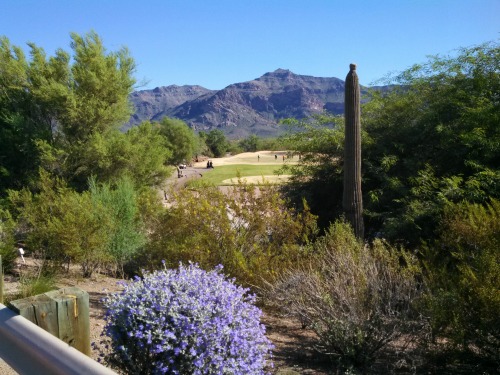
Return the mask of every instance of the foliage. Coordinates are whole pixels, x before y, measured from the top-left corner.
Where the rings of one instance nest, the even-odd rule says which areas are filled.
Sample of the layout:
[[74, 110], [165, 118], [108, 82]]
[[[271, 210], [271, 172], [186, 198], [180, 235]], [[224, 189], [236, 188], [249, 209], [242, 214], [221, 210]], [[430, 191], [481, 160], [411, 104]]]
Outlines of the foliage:
[[73, 145], [66, 149], [57, 149], [41, 142], [37, 143], [40, 150], [42, 166], [47, 170], [66, 179], [71, 185], [79, 190], [86, 190], [89, 177], [94, 177], [100, 182], [115, 183], [124, 176], [131, 178], [138, 189], [161, 185], [168, 174], [168, 169], [163, 165], [172, 153], [166, 147], [165, 140], [151, 124], [143, 123], [124, 133], [113, 129], [104, 134], [98, 133], [92, 134], [86, 142]]
[[237, 278], [239, 282], [250, 284], [261, 284], [263, 279], [272, 279], [278, 271], [298, 262], [307, 255], [306, 245], [315, 237], [315, 219], [307, 210], [300, 214], [286, 207], [286, 203], [272, 186], [261, 186], [258, 195], [255, 186], [240, 185], [234, 187], [226, 193], [222, 193], [217, 187], [207, 187], [196, 191], [184, 190], [170, 193], [168, 206], [149, 229], [150, 239], [141, 258], [152, 266], [164, 258], [169, 266], [175, 266], [179, 261], [186, 262], [191, 261], [199, 263], [202, 268], [212, 268], [221, 263], [229, 274]]
[[375, 241], [371, 247], [365, 247], [356, 239], [350, 226], [346, 223], [336, 222], [329, 229], [325, 236], [316, 242], [314, 246], [315, 256], [301, 267], [285, 273], [280, 280], [271, 287], [270, 301], [296, 317], [314, 330], [318, 337], [317, 350], [333, 359], [337, 359], [344, 366], [362, 368], [372, 363], [379, 353], [397, 341], [399, 345], [406, 344], [417, 339], [424, 331], [427, 322], [416, 310], [414, 305], [422, 293], [422, 285], [417, 281], [420, 271], [415, 259], [407, 253], [396, 249], [381, 240]]
[[471, 202], [484, 203], [491, 197], [500, 197], [499, 147], [500, 135], [498, 124], [500, 120], [500, 104], [498, 97], [500, 86], [500, 48], [495, 42], [470, 48], [461, 49], [456, 57], [432, 57], [426, 64], [414, 66], [392, 80], [401, 86], [385, 95], [375, 93], [363, 109], [364, 127], [370, 138], [364, 149], [364, 187], [369, 221], [373, 231], [380, 231], [388, 238], [402, 240], [413, 247], [422, 239], [430, 239], [436, 236], [435, 228], [442, 212], [449, 202], [458, 202], [465, 199]]
[[194, 132], [184, 121], [172, 118], [164, 117], [159, 124], [160, 128], [160, 132], [167, 140], [168, 149], [172, 150], [172, 154], [168, 159], [168, 164], [175, 165], [182, 163], [188, 163], [191, 161], [197, 150], [198, 142], [197, 138]]
[[259, 148], [259, 138], [255, 135], [251, 134], [253, 135], [250, 135], [246, 138], [238, 142], [239, 147], [245, 152], [255, 152], [260, 149]]
[[129, 117], [132, 111], [128, 98], [132, 91], [135, 81], [131, 74], [135, 71], [135, 64], [126, 48], [122, 48], [117, 52], [107, 53], [99, 36], [93, 31], [83, 37], [75, 33], [71, 34], [72, 41], [71, 46], [74, 52], [74, 63], [71, 67], [71, 91], [67, 102], [71, 103], [61, 119], [61, 124], [67, 137], [71, 140], [84, 140], [90, 135], [96, 133], [105, 133], [108, 129], [122, 125]]
[[229, 142], [222, 131], [218, 129], [214, 129], [209, 132], [206, 136], [205, 142], [209, 150], [213, 157], [223, 157], [229, 148]]
[[140, 247], [147, 241], [143, 232], [143, 226], [140, 220], [136, 194], [131, 181], [127, 178], [122, 178], [113, 189], [107, 184], [97, 185], [94, 179], [90, 181], [90, 194], [96, 205], [102, 205], [108, 209], [113, 225], [111, 229], [110, 237], [106, 247], [106, 253], [110, 255], [117, 266], [117, 270], [121, 277], [125, 277], [123, 268], [126, 263], [131, 260]]
[[454, 345], [465, 351], [469, 351], [494, 362], [497, 367], [500, 363], [500, 319], [498, 315], [500, 308], [500, 296], [498, 292], [500, 288], [500, 201], [494, 200], [485, 205], [466, 203], [454, 205], [447, 208], [444, 219], [440, 227], [440, 236], [434, 247], [428, 250], [427, 261], [433, 288], [433, 296], [429, 302], [434, 334], [448, 338]]
[[49, 139], [51, 135], [50, 124], [40, 112], [32, 99], [28, 94], [27, 86], [29, 85], [28, 64], [21, 48], [11, 45], [7, 38], [1, 36], [0, 41], [0, 189], [2, 193], [9, 188], [19, 188], [27, 182], [30, 174], [37, 170], [37, 159], [36, 148], [33, 140], [38, 138]]
[[5, 272], [9, 272], [14, 265], [17, 254], [14, 250], [15, 248], [14, 234], [14, 230], [15, 224], [10, 214], [7, 210], [0, 209], [0, 254], [2, 261], [2, 267]]
[[310, 119], [301, 121], [292, 119], [285, 120], [283, 126], [287, 126], [288, 132], [281, 140], [293, 152], [300, 155], [298, 165], [285, 164], [282, 173], [292, 175], [289, 183], [282, 189], [296, 206], [300, 208], [303, 198], [307, 201], [312, 213], [318, 216], [318, 223], [321, 228], [328, 228], [329, 224], [342, 214], [342, 194], [343, 188], [342, 171], [344, 143], [344, 125], [342, 117], [326, 115], [317, 115]]
[[101, 203], [94, 200], [89, 192], [79, 193], [68, 188], [62, 180], [52, 177], [45, 172], [41, 170], [37, 193], [32, 193], [27, 189], [9, 192], [9, 199], [16, 212], [18, 227], [24, 231], [26, 245], [40, 258], [46, 267], [60, 268], [63, 263], [68, 263], [72, 260], [81, 266], [84, 277], [90, 277], [97, 267], [103, 263], [110, 260], [110, 256], [106, 251], [114, 224], [109, 210]]
[[254, 306], [255, 297], [220, 274], [221, 267], [207, 273], [191, 263], [188, 267], [180, 265], [178, 270], [156, 271], [125, 285], [123, 292], [109, 296], [104, 302], [107, 308], [105, 332], [110, 338], [112, 350], [104, 358], [106, 362], [128, 373], [155, 374], [262, 374], [271, 350], [271, 344], [264, 334], [266, 329], [259, 322], [261, 311]]
[[[393, 241], [399, 241], [409, 247], [416, 247], [423, 241], [435, 238], [439, 219], [447, 204], [465, 200], [477, 203], [487, 202], [490, 197], [500, 198], [500, 149], [498, 145], [500, 141], [500, 102], [497, 95], [500, 90], [500, 49], [497, 42], [461, 49], [455, 57], [431, 57], [427, 63], [413, 66], [385, 83], [394, 84], [389, 91], [371, 93], [370, 99], [362, 108], [362, 176], [365, 223], [367, 237], [382, 236]], [[291, 150], [302, 153], [301, 168], [289, 168], [294, 175], [293, 182], [287, 189], [294, 203], [305, 197], [313, 213], [319, 215], [319, 225], [324, 228], [341, 214], [340, 204], [343, 156], [343, 129], [334, 117], [320, 116], [303, 122], [294, 120], [286, 121], [293, 131], [283, 139]]]
[[136, 81], [131, 77], [135, 68], [134, 63], [127, 50], [123, 48], [116, 52], [107, 53], [101, 40], [94, 31], [82, 36], [71, 33], [73, 55], [59, 49], [53, 57], [47, 58], [44, 50], [33, 44], [29, 44], [31, 59], [27, 60], [19, 47], [11, 46], [7, 38], [2, 38], [0, 42], [0, 124], [0, 142], [7, 147], [0, 147], [0, 160], [2, 161], [0, 189], [19, 188], [26, 182], [36, 178], [42, 150], [56, 167], [50, 170], [61, 176], [73, 178], [73, 173], [78, 173], [81, 166], [78, 162], [81, 151], [86, 149], [89, 141], [93, 136], [115, 130], [127, 120], [132, 110], [128, 98]]

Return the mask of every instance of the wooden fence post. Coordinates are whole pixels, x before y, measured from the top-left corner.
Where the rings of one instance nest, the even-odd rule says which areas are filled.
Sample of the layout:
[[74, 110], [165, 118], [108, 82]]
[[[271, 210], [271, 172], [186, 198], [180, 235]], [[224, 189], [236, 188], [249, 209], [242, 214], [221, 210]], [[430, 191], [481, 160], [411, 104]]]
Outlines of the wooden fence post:
[[10, 302], [9, 307], [20, 315], [24, 317], [81, 352], [89, 356], [91, 352], [90, 343], [89, 304], [89, 297], [87, 292], [75, 287], [69, 287], [22, 299]]

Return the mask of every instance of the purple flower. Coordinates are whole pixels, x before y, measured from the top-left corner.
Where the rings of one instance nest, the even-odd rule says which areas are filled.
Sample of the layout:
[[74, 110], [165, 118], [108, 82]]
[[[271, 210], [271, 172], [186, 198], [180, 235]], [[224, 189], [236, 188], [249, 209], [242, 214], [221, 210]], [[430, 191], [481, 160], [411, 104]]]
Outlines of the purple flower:
[[265, 328], [260, 323], [261, 310], [254, 306], [256, 296], [248, 294], [248, 290], [235, 285], [233, 280], [229, 280], [222, 275], [222, 266], [210, 272], [203, 271], [196, 265], [191, 264], [186, 267], [181, 264], [177, 270], [165, 270], [145, 274], [143, 278], [136, 278], [125, 286], [123, 292], [109, 296], [104, 302], [107, 308], [105, 333], [110, 337], [112, 350], [106, 357], [107, 362], [127, 372], [160, 373], [167, 373], [218, 374], [222, 373], [241, 374], [264, 374], [264, 369], [271, 354], [272, 347], [269, 340], [265, 337]]

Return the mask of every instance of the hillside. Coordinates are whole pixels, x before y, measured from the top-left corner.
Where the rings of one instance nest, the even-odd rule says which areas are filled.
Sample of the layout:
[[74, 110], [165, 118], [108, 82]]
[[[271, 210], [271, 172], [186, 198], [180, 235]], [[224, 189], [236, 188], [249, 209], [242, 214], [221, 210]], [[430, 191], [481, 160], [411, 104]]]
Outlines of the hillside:
[[327, 78], [298, 75], [288, 70], [279, 69], [254, 80], [230, 85], [221, 90], [209, 90], [200, 86], [170, 86], [134, 92], [131, 96], [131, 100], [136, 110], [130, 121], [124, 128], [129, 128], [145, 120], [158, 121], [165, 116], [178, 118], [183, 120], [196, 130], [210, 131], [215, 128], [222, 129], [229, 138], [241, 138], [251, 134], [262, 136], [272, 136], [279, 133], [278, 121], [284, 118], [304, 118], [326, 110], [335, 114], [343, 114], [344, 81], [337, 78]]

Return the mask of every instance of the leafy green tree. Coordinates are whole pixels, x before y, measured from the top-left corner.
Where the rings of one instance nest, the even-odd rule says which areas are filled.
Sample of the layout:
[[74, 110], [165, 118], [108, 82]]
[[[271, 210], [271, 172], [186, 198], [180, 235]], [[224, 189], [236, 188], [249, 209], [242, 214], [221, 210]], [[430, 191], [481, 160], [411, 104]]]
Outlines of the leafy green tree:
[[256, 152], [259, 148], [259, 139], [256, 135], [252, 134], [253, 135], [250, 135], [246, 138], [238, 142], [239, 147], [240, 147], [246, 152]]
[[[499, 198], [500, 192], [500, 145], [500, 102], [497, 94], [500, 88], [500, 49], [497, 43], [488, 43], [480, 46], [463, 49], [455, 57], [433, 57], [425, 64], [415, 66], [395, 77], [389, 83], [397, 84], [390, 91], [372, 93], [370, 101], [362, 107], [362, 143], [363, 151], [362, 170], [363, 196], [366, 231], [367, 237], [380, 236], [415, 247], [425, 240], [435, 238], [440, 216], [448, 204], [465, 200], [478, 203], [487, 202], [490, 197]], [[319, 216], [320, 226], [325, 227], [338, 216], [340, 174], [342, 166], [341, 125], [324, 126], [334, 121], [319, 117], [306, 122], [288, 121], [298, 133], [287, 136], [285, 140], [290, 148], [303, 154], [300, 167], [290, 169], [294, 175], [289, 190], [292, 197], [304, 196], [310, 204], [311, 211]]]
[[126, 48], [122, 48], [117, 52], [107, 53], [99, 36], [93, 31], [82, 37], [75, 33], [71, 34], [72, 41], [71, 46], [74, 52], [74, 63], [71, 67], [71, 94], [68, 100], [69, 104], [60, 120], [65, 134], [70, 140], [85, 140], [93, 133], [102, 133], [111, 128], [117, 128], [128, 120], [132, 112], [132, 108], [128, 98], [132, 91], [136, 80], [131, 76], [135, 70], [135, 64]]
[[307, 201], [312, 213], [318, 216], [318, 223], [321, 228], [326, 228], [342, 214], [343, 175], [342, 171], [344, 143], [344, 123], [342, 117], [325, 114], [316, 116], [307, 120], [289, 119], [283, 122], [288, 131], [281, 141], [287, 148], [301, 156], [297, 165], [285, 165], [283, 170], [292, 175], [290, 183], [282, 187], [294, 205], [301, 208], [303, 198]]
[[426, 63], [411, 68], [392, 79], [400, 87], [385, 95], [374, 94], [370, 102], [363, 107], [365, 129], [370, 137], [364, 156], [364, 184], [366, 192], [368, 216], [372, 229], [381, 230], [387, 237], [403, 239], [414, 246], [423, 238], [433, 238], [441, 212], [448, 203], [463, 200], [480, 203], [486, 202], [491, 197], [500, 197], [500, 150], [497, 146], [500, 141], [500, 104], [497, 93], [500, 89], [500, 48], [497, 43], [488, 43], [474, 47], [461, 49], [456, 57], [433, 57]]
[[30, 84], [29, 69], [29, 64], [21, 48], [10, 45], [8, 38], [2, 37], [0, 41], [0, 193], [9, 188], [20, 188], [28, 182], [31, 175], [37, 173], [37, 151], [34, 139], [50, 139], [50, 121], [41, 116], [37, 104], [30, 94], [29, 88]]
[[50, 158], [52, 164], [59, 164], [53, 170], [61, 176], [68, 177], [78, 172], [72, 161], [78, 159], [80, 151], [95, 134], [104, 134], [127, 121], [132, 110], [128, 97], [132, 91], [135, 81], [132, 76], [135, 66], [127, 50], [123, 48], [117, 52], [107, 53], [100, 39], [94, 31], [84, 36], [71, 34], [73, 55], [58, 49], [54, 57], [47, 58], [43, 49], [29, 43], [31, 57], [28, 61], [19, 47], [11, 46], [7, 38], [2, 38], [0, 42], [0, 107], [1, 141], [0, 160], [2, 164], [0, 171], [2, 189], [19, 187], [37, 176], [41, 157], [45, 159]]
[[227, 139], [222, 131], [218, 129], [214, 129], [207, 134], [205, 142], [209, 150], [214, 157], [219, 157], [224, 156], [229, 148], [229, 143]]
[[171, 150], [172, 154], [168, 160], [168, 164], [175, 165], [185, 162], [190, 162], [195, 154], [198, 145], [196, 136], [192, 129], [187, 124], [181, 120], [164, 117], [160, 123], [160, 132], [167, 140], [167, 147]]
[[197, 154], [203, 154], [207, 155], [209, 151], [208, 152], [208, 147], [206, 143], [207, 135], [207, 133], [203, 131], [199, 131], [198, 134], [198, 147], [196, 151]]

